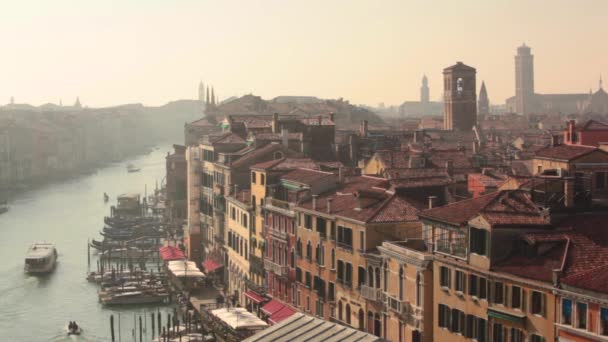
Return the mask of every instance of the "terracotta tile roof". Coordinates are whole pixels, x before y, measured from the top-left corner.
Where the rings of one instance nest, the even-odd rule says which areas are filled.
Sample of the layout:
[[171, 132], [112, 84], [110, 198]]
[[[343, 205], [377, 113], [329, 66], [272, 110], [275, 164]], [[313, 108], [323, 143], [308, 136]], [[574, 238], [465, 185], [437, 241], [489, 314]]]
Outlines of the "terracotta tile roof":
[[390, 184], [399, 189], [416, 188], [429, 187], [442, 186], [446, 186], [455, 182], [449, 177], [444, 176], [442, 177], [433, 177], [414, 179], [403, 179], [391, 180]]
[[447, 223], [459, 226], [467, 223], [471, 219], [479, 213], [482, 208], [483, 208], [496, 198], [501, 192], [494, 192], [489, 194], [483, 195], [476, 198], [464, 200], [439, 207], [426, 210], [420, 213], [420, 218], [428, 218], [434, 220], [438, 220]]
[[576, 128], [582, 130], [608, 130], [608, 124], [603, 123], [592, 119], [591, 119], [579, 125], [577, 123]]
[[[256, 140], [271, 141], [281, 141], [282, 139], [282, 134], [280, 133], [259, 133], [254, 135]], [[302, 140], [303, 138], [303, 133], [288, 133], [288, 140]]]
[[538, 158], [553, 159], [565, 161], [569, 161], [580, 157], [600, 149], [590, 146], [574, 145], [559, 145], [555, 146], [550, 146], [536, 151], [535, 157]]
[[522, 190], [503, 190], [484, 195], [479, 197], [449, 204], [445, 206], [426, 210], [419, 216], [444, 222], [455, 225], [464, 225], [469, 220], [478, 215], [480, 215], [493, 226], [545, 226], [549, 225], [549, 221], [540, 211], [533, 202], [529, 193]]
[[394, 195], [388, 199], [369, 221], [373, 223], [387, 223], [392, 222], [413, 221], [418, 220], [418, 213], [425, 208], [425, 205], [406, 198], [402, 196]]
[[282, 176], [281, 179], [283, 180], [296, 182], [304, 184], [310, 184], [318, 181], [327, 177], [335, 177], [334, 173], [319, 171], [317, 170], [301, 168], [302, 169], [297, 169], [290, 172]]
[[231, 166], [236, 168], [249, 165], [259, 161], [259, 159], [264, 157], [277, 151], [282, 151], [284, 150], [283, 146], [279, 144], [271, 143], [260, 148], [254, 149], [250, 152], [244, 155], [232, 163]]
[[450, 177], [443, 168], [393, 168], [385, 170], [389, 179], [398, 179], [402, 180], [411, 179], [427, 178], [442, 177]]
[[509, 258], [500, 264], [495, 269], [528, 278], [551, 282], [553, 270], [561, 270], [559, 281], [562, 287], [566, 286], [608, 294], [608, 229], [606, 225], [608, 221], [608, 214], [604, 213], [572, 215], [563, 221], [552, 231], [525, 234], [522, 238], [534, 251], [547, 251], [541, 254], [524, 253], [517, 251]]
[[304, 168], [308, 169], [319, 170], [316, 162], [309, 158], [282, 158], [280, 159], [272, 160], [253, 165], [251, 168], [252, 169], [271, 171], [281, 171], [294, 170], [300, 168]]
[[251, 203], [251, 193], [249, 189], [242, 189], [237, 192], [236, 195], [233, 193], [228, 197], [230, 197], [246, 205], [250, 205]]
[[412, 152], [406, 151], [398, 151], [386, 150], [382, 150], [376, 152], [377, 157], [382, 163], [386, 165], [387, 168], [409, 168], [410, 166], [409, 161], [409, 157]]
[[321, 122], [319, 125], [319, 118], [313, 116], [313, 117], [301, 119], [300, 120], [303, 124], [311, 126], [320, 126], [318, 125], [325, 126], [333, 126], [336, 124], [328, 117], [321, 117]]
[[227, 132], [220, 135], [209, 135], [209, 142], [213, 144], [222, 143], [245, 143], [245, 140], [236, 134], [235, 134], [231, 132]]

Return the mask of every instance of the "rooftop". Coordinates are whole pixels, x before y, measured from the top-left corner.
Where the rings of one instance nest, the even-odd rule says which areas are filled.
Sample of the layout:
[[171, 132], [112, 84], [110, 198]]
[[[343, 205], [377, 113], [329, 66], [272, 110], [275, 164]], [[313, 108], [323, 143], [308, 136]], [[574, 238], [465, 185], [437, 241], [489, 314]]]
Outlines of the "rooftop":
[[597, 148], [592, 146], [574, 145], [569, 145], [561, 144], [563, 145], [552, 146], [546, 147], [536, 151], [535, 157], [540, 158], [561, 160], [564, 161], [569, 161], [580, 157], [595, 151], [598, 150]]

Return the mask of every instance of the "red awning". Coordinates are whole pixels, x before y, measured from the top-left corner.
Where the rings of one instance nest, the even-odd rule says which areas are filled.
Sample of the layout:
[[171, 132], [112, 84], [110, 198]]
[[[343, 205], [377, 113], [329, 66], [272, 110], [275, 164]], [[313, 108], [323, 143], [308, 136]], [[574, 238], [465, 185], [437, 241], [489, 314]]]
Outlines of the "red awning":
[[288, 318], [295, 313], [295, 310], [285, 305], [282, 309], [276, 312], [272, 315], [270, 316], [269, 321], [272, 324], [276, 324]]
[[248, 298], [253, 302], [256, 304], [259, 304], [265, 300], [264, 298], [253, 291], [246, 291], [245, 293], [244, 291], [244, 296]]
[[202, 265], [208, 273], [213, 272], [213, 271], [222, 267], [222, 265], [221, 265], [216, 262], [212, 260], [207, 260], [203, 262]]
[[164, 261], [177, 260], [184, 259], [186, 258], [182, 250], [177, 247], [173, 246], [164, 246], [159, 248], [159, 252], [161, 257]]
[[270, 316], [277, 312], [285, 307], [285, 305], [275, 300], [272, 300], [269, 302], [261, 308], [261, 311], [265, 314], [269, 316]]

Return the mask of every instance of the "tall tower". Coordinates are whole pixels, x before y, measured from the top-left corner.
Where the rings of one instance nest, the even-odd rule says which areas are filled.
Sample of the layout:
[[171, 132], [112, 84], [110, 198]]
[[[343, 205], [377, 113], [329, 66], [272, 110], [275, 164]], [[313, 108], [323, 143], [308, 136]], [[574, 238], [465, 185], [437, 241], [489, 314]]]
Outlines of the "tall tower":
[[532, 112], [534, 109], [534, 75], [533, 56], [529, 47], [524, 44], [517, 48], [517, 54], [515, 57], [515, 81], [516, 87], [515, 91], [516, 101], [516, 112], [523, 115]]
[[458, 63], [443, 70], [444, 80], [444, 130], [470, 131], [477, 123], [476, 79], [476, 69], [466, 65], [461, 62], [456, 62]]
[[205, 88], [203, 83], [202, 80], [199, 84], [198, 89], [198, 101], [200, 102], [204, 102], [205, 100]]
[[428, 80], [426, 76], [427, 75], [423, 75], [422, 82], [420, 89], [420, 102], [424, 104], [428, 103], [430, 98], [429, 93]]
[[477, 111], [479, 116], [485, 116], [489, 115], [489, 100], [486, 89], [485, 82], [482, 81], [481, 89], [480, 90], [478, 103], [478, 107]]

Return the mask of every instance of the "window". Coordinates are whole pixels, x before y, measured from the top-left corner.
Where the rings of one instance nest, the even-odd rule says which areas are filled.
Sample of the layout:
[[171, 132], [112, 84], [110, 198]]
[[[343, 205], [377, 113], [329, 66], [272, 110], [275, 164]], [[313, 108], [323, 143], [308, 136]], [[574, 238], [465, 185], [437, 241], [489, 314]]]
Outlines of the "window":
[[562, 307], [561, 313], [562, 311], [561, 319], [561, 323], [564, 324], [571, 325], [572, 323], [572, 300], [568, 299], [562, 299]]
[[422, 300], [422, 293], [423, 289], [422, 285], [421, 274], [420, 272], [417, 272], [416, 281], [416, 304], [417, 306], [421, 306]]
[[476, 337], [478, 342], [486, 342], [487, 338], [487, 324], [486, 320], [481, 318], [477, 318], [477, 326], [476, 333], [477, 331]]
[[404, 299], [405, 287], [405, 274], [404, 267], [400, 267], [399, 270], [399, 299], [402, 300]]
[[450, 280], [451, 274], [450, 269], [444, 266], [440, 266], [440, 286], [443, 287], [450, 289], [451, 285], [451, 278]]
[[265, 174], [261, 173], [260, 176], [260, 185], [265, 185]]
[[350, 263], [346, 263], [345, 271], [345, 275], [344, 280], [345, 278], [345, 286], [347, 287], [351, 287], [352, 285], [352, 266]]
[[338, 226], [338, 233], [337, 244], [338, 246], [348, 250], [352, 251], [353, 247], [352, 229], [346, 227]]
[[339, 260], [337, 264], [337, 279], [339, 283], [343, 283], [344, 281], [344, 262], [341, 260]]
[[320, 217], [317, 217], [316, 222], [316, 229], [319, 234], [321, 238], [325, 239], [327, 234], [326, 229], [326, 220]]
[[470, 241], [471, 247], [470, 245], [471, 252], [480, 255], [486, 255], [487, 231], [482, 229], [470, 228]]
[[466, 281], [466, 275], [461, 271], [456, 270], [458, 271], [455, 271], [455, 290], [461, 292], [465, 293]]
[[330, 240], [335, 241], [336, 239], [336, 226], [335, 222], [332, 221], [330, 225]]
[[301, 268], [297, 267], [296, 270], [296, 281], [302, 283], [302, 272]]
[[307, 258], [309, 262], [312, 261], [312, 246], [310, 241], [308, 241], [306, 247], [306, 260]]
[[335, 250], [336, 249], [332, 248], [331, 253], [331, 265], [330, 265], [332, 270], [335, 270], [336, 266], [336, 257]]
[[305, 285], [307, 288], [311, 288], [312, 282], [311, 274], [310, 272], [306, 272], [305, 275]]
[[600, 334], [606, 336], [608, 336], [608, 308], [601, 308], [600, 311]]
[[479, 279], [476, 275], [470, 274], [469, 277], [469, 283], [468, 294], [472, 296], [479, 297], [478, 285]]
[[465, 319], [465, 315], [462, 311], [454, 309], [452, 309], [451, 313], [451, 317], [452, 319], [451, 324], [452, 328], [451, 331], [455, 333], [460, 333], [460, 334], [464, 333]]
[[516, 286], [512, 286], [511, 289], [511, 307], [513, 308], [522, 309], [522, 291], [521, 287]]
[[251, 182], [254, 184], [256, 184], [256, 172], [252, 172], [251, 175]]
[[494, 323], [492, 329], [493, 327], [492, 335], [493, 339], [491, 340], [494, 342], [505, 342], [505, 329], [502, 324]]
[[544, 342], [544, 337], [543, 337], [539, 335], [533, 334], [530, 338], [530, 342]]
[[577, 325], [575, 326], [579, 329], [587, 329], [587, 305], [588, 304], [584, 303], [577, 302], [576, 309]]
[[541, 293], [537, 291], [532, 291], [531, 300], [531, 312], [534, 314], [540, 315], [544, 315], [544, 294]]
[[365, 272], [366, 272], [364, 267], [359, 266], [358, 269], [358, 284], [359, 288], [364, 285], [365, 285]]
[[302, 243], [300, 238], [299, 237], [296, 243], [296, 253], [299, 258], [303, 257], [302, 256]]
[[495, 282], [494, 285], [494, 303], [500, 304], [504, 304], [504, 284], [500, 282]]
[[475, 329], [474, 329], [476, 317], [472, 315], [466, 315], [466, 324], [465, 329], [464, 336], [468, 338], [474, 338], [476, 335]]
[[306, 215], [305, 213], [304, 218], [304, 227], [307, 229], [312, 229], [312, 219], [310, 215]]
[[329, 282], [328, 285], [328, 301], [332, 302], [335, 301], [335, 285], [333, 282]]
[[309, 312], [310, 312], [310, 297], [308, 296], [306, 296], [306, 311]]
[[522, 331], [520, 330], [515, 328], [511, 328], [510, 333], [510, 342], [524, 342], [524, 336]]
[[479, 277], [479, 298], [482, 299], [486, 299], [489, 297], [487, 296], [488, 290], [488, 284], [486, 279], [482, 277]]
[[365, 246], [364, 231], [360, 231], [359, 234], [359, 249], [360, 251], [364, 251], [365, 250]]
[[606, 172], [598, 172], [594, 175], [596, 175], [596, 189], [605, 189], [606, 187]]
[[445, 305], [439, 303], [438, 308], [438, 317], [439, 323], [438, 321], [438, 326], [442, 328], [448, 328], [449, 326], [451, 311], [449, 307]]

